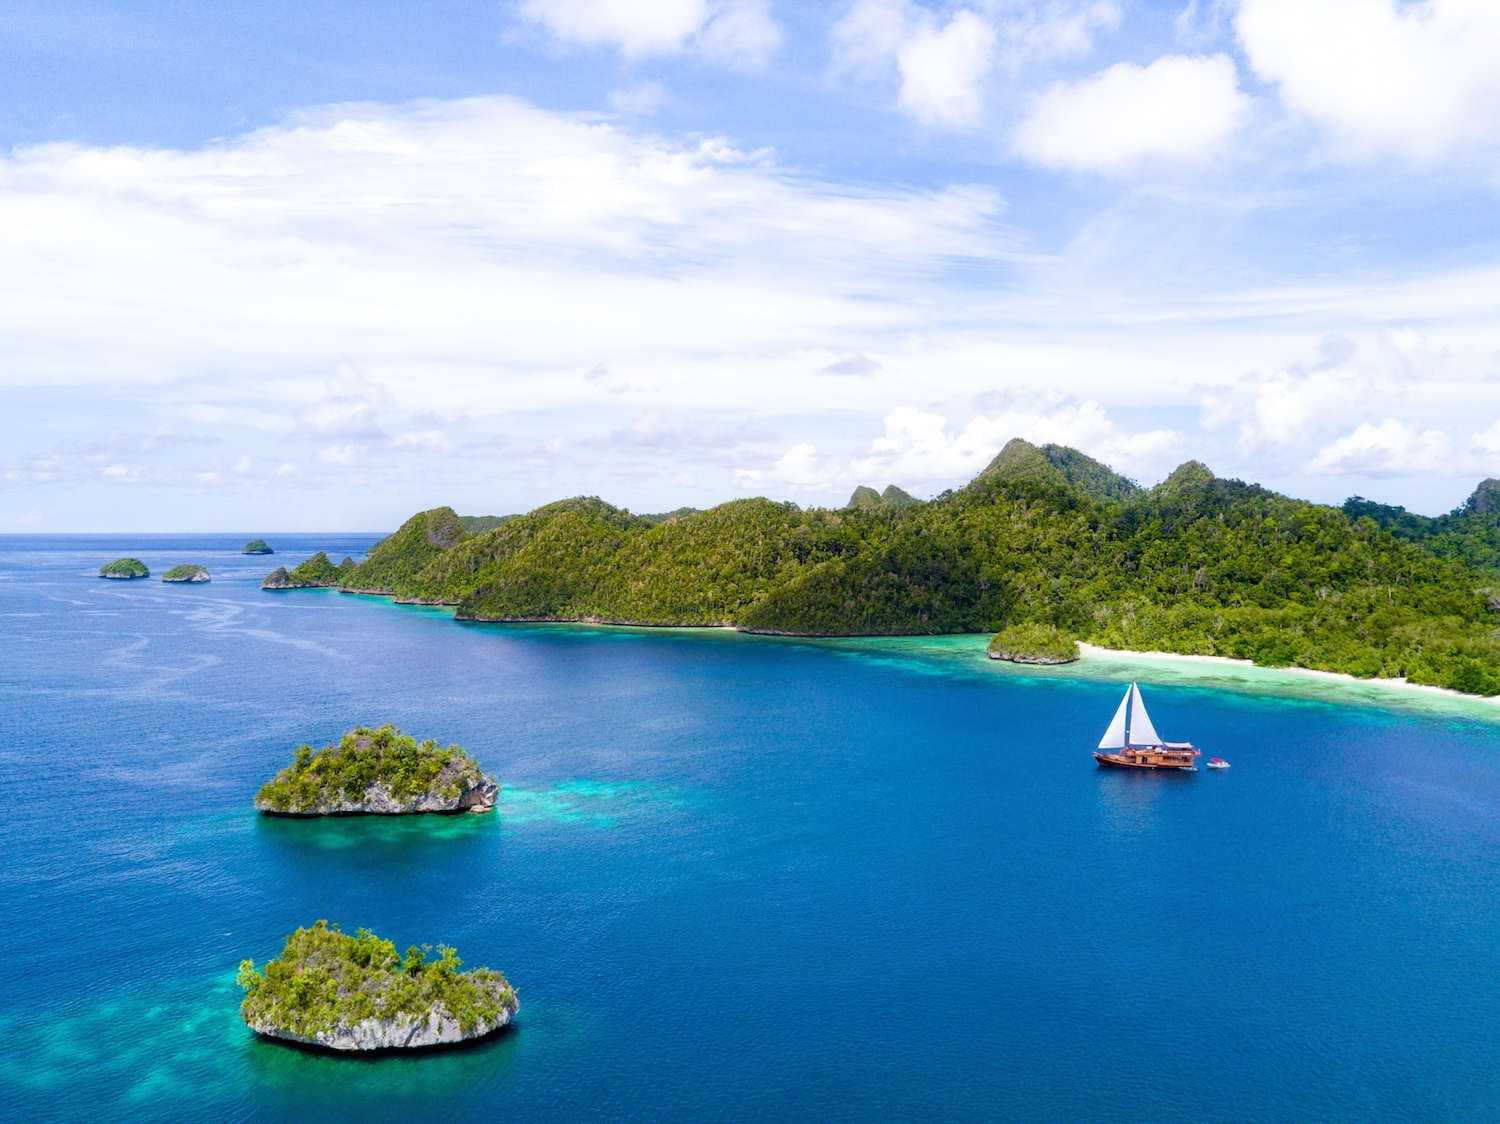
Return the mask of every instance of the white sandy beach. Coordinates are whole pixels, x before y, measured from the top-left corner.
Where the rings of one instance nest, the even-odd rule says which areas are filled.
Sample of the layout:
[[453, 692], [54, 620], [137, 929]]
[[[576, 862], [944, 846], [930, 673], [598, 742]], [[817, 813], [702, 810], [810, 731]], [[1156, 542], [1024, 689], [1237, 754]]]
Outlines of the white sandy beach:
[[1409, 683], [1405, 678], [1365, 679], [1346, 674], [1309, 669], [1262, 667], [1250, 661], [1225, 657], [1110, 649], [1080, 642], [1081, 660], [1073, 666], [1096, 674], [1116, 667], [1139, 677], [1141, 669], [1149, 669], [1158, 679], [1229, 682], [1279, 693], [1293, 693], [1309, 697], [1362, 696], [1365, 702], [1416, 704], [1425, 709], [1477, 713], [1500, 719], [1500, 699], [1466, 694], [1441, 687]]

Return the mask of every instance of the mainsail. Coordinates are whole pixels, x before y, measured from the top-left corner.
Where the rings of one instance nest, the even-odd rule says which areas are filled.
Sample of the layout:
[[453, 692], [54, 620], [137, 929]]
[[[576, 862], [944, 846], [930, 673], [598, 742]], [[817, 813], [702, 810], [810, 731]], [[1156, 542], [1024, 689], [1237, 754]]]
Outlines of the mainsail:
[[1128, 740], [1130, 744], [1155, 746], [1163, 744], [1146, 711], [1138, 686], [1134, 682], [1126, 696], [1133, 699], [1131, 710], [1131, 720]]
[[1099, 745], [1099, 749], [1110, 749], [1117, 750], [1123, 748], [1126, 743], [1126, 732], [1127, 710], [1131, 695], [1131, 688], [1128, 688], [1112, 721]]

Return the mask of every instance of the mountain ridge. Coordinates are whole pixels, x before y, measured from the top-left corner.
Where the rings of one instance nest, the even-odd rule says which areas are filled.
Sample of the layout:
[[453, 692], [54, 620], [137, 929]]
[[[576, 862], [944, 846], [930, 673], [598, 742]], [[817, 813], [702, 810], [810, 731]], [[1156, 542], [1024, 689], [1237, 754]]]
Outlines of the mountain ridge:
[[814, 636], [988, 633], [1032, 622], [1102, 646], [1248, 658], [1264, 664], [1393, 677], [1484, 694], [1500, 693], [1500, 644], [1488, 587], [1482, 572], [1379, 527], [1378, 521], [1215, 475], [1199, 462], [1188, 462], [1148, 490], [1074, 449], [1011, 441], [969, 484], [925, 502], [806, 509], [756, 496], [669, 518], [637, 516], [593, 496], [559, 500], [476, 535], [447, 507], [417, 514], [338, 581], [345, 591], [390, 593], [400, 600], [453, 605], [460, 619], [476, 621], [588, 621], [649, 625], [729, 625], [749, 631]]

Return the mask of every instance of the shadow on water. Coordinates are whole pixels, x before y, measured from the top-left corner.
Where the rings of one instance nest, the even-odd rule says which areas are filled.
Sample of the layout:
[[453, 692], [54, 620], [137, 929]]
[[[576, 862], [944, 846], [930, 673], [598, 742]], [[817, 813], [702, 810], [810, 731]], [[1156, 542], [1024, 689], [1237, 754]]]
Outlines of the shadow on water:
[[410, 850], [428, 844], [449, 845], [457, 841], [474, 841], [492, 837], [499, 828], [499, 817], [493, 813], [450, 815], [289, 817], [257, 814], [255, 818], [258, 833], [263, 840], [285, 846], [302, 846], [334, 851], [354, 849], [383, 848]]
[[492, 1035], [474, 1041], [416, 1051], [339, 1052], [297, 1043], [267, 1040], [247, 1030], [242, 1060], [264, 1114], [280, 1119], [351, 1119], [367, 1112], [386, 1118], [423, 1119], [439, 1102], [453, 1111], [455, 1090], [464, 1090], [459, 1099], [472, 1102], [495, 1096], [510, 1079], [524, 1034], [522, 1028], [513, 1023]]
[[494, 1047], [504, 1039], [521, 1034], [521, 1027], [514, 1020], [484, 1036], [463, 1041], [410, 1049], [398, 1047], [358, 1051], [340, 1050], [314, 1043], [308, 1043], [254, 1034], [257, 1044], [323, 1058], [352, 1061], [358, 1063], [376, 1064], [393, 1059], [414, 1059], [438, 1057], [443, 1055], [478, 1052]]

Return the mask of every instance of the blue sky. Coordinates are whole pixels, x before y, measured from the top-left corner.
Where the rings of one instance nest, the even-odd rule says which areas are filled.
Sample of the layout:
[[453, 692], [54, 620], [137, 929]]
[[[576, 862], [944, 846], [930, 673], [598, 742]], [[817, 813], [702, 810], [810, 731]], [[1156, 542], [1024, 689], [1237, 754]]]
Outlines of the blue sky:
[[1436, 513], [1500, 467], [1500, 247], [1495, 221], [1500, 150], [1500, 6], [1483, 0], [1178, 0], [777, 3], [773, 0], [524, 0], [479, 4], [79, 4], [10, 2], [0, 21], [0, 530], [385, 529], [422, 506], [501, 514], [581, 492], [647, 511], [756, 495], [840, 504], [858, 482], [931, 494], [969, 479], [1011, 435], [1073, 444], [1149, 484], [1185, 460], [1323, 501], [1358, 493]]

